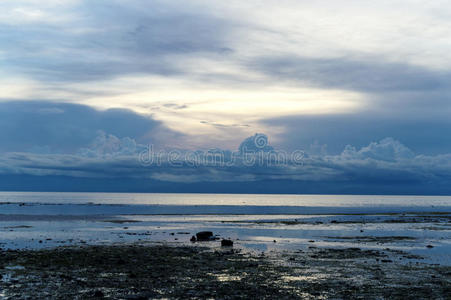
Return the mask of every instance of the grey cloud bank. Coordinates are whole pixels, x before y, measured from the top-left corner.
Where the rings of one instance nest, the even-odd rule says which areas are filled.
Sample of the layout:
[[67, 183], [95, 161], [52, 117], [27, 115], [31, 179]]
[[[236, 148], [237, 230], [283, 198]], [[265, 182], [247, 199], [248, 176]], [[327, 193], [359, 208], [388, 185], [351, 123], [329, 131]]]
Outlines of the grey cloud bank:
[[429, 116], [427, 109], [421, 113], [415, 114], [410, 113], [395, 115], [388, 113], [366, 111], [358, 114], [342, 114], [311, 116], [294, 116], [263, 120], [269, 126], [283, 127], [284, 131], [281, 135], [281, 141], [280, 146], [285, 149], [310, 149], [311, 145], [317, 144], [323, 146], [326, 152], [332, 154], [339, 154], [348, 143], [359, 148], [366, 146], [369, 142], [383, 139], [388, 136], [395, 138], [405, 144], [415, 152], [431, 155], [451, 153], [451, 122], [448, 116]]
[[[292, 149], [281, 144], [276, 148], [265, 134], [259, 133], [245, 139], [237, 149], [184, 150], [158, 147], [167, 138], [181, 135], [166, 128], [149, 116], [140, 115], [127, 110], [116, 109], [100, 111], [87, 106], [43, 101], [29, 102], [0, 102], [0, 136], [3, 142], [0, 146], [0, 190], [61, 190], [100, 191], [219, 192], [321, 193], [410, 194], [451, 194], [451, 154], [423, 154], [406, 146], [395, 138], [390, 137], [371, 140], [370, 136], [382, 135], [387, 132], [397, 133], [397, 130], [381, 128], [379, 132], [370, 126], [365, 129], [368, 120], [353, 119], [348, 117], [293, 119], [274, 120], [268, 122], [289, 124], [288, 135], [303, 138], [306, 144], [315, 138], [330, 142], [331, 147], [307, 147], [293, 147], [302, 145], [302, 140], [290, 140]], [[158, 159], [145, 160], [151, 145]], [[418, 132], [401, 136], [406, 140], [418, 138]]]
[[[449, 194], [451, 190], [449, 183], [451, 179], [451, 154], [430, 156], [416, 154], [404, 145], [392, 138], [387, 138], [358, 149], [349, 145], [338, 155], [314, 155], [306, 153], [296, 161], [291, 157], [285, 158], [286, 152], [259, 143], [257, 138], [265, 135], [259, 134], [247, 139], [242, 143], [241, 149], [252, 142], [258, 145], [247, 152], [216, 149], [201, 151], [174, 150], [159, 152], [160, 160], [148, 162], [142, 161], [142, 152], [148, 150], [145, 146], [128, 137], [120, 139], [112, 135], [101, 133], [88, 148], [82, 148], [76, 154], [3, 153], [0, 159], [0, 189], [6, 190], [93, 191], [160, 192], [294, 193], [433, 194]], [[192, 155], [196, 154], [198, 158], [204, 158], [212, 153], [222, 155], [222, 161], [208, 160], [192, 161]], [[275, 153], [282, 153], [283, 155], [269, 156]], [[261, 156], [268, 159], [260, 161]], [[257, 159], [251, 160], [253, 154]], [[184, 156], [187, 152], [191, 156]]]
[[89, 146], [99, 134], [100, 131], [122, 138], [128, 137], [144, 143], [156, 142], [155, 134], [163, 132], [171, 136], [171, 131], [167, 129], [159, 122], [154, 120], [149, 116], [140, 115], [128, 110], [120, 109], [97, 110], [85, 105], [39, 101], [13, 101], [11, 102], [0, 102], [0, 139], [4, 142], [0, 143], [0, 152], [9, 152], [13, 151], [30, 152], [71, 153], [80, 148]]

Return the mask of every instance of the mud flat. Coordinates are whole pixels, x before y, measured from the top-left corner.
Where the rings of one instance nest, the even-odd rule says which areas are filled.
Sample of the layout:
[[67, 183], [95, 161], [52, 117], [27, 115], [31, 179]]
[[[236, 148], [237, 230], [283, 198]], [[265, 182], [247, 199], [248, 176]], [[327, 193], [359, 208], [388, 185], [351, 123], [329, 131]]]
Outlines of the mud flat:
[[312, 246], [305, 250], [259, 253], [242, 252], [231, 248], [216, 248], [197, 246], [175, 246], [167, 244], [130, 244], [124, 245], [60, 247], [51, 249], [31, 250], [1, 250], [0, 255], [0, 298], [9, 299], [87, 299], [91, 298], [132, 299], [188, 298], [195, 299], [213, 298], [222, 299], [272, 299], [277, 298], [287, 299], [448, 299], [451, 294], [451, 267], [410, 261], [410, 257], [401, 251], [366, 250], [358, 248], [317, 248]]

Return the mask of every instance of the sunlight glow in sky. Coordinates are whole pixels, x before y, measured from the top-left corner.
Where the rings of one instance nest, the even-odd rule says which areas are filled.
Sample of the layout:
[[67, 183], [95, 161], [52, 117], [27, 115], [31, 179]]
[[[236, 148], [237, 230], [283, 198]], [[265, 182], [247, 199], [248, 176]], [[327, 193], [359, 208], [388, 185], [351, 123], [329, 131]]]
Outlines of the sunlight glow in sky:
[[[443, 1], [345, 1], [192, 1], [188, 2], [174, 1], [71, 1], [3, 1], [0, 5], [1, 44], [0, 55], [1, 64], [0, 83], [3, 100], [45, 100], [86, 104], [100, 109], [127, 108], [162, 121], [167, 127], [187, 135], [222, 134], [224, 144], [235, 145], [242, 138], [257, 131], [278, 132], [265, 124], [264, 119], [291, 116], [355, 113], [380, 109], [381, 102], [391, 107], [394, 99], [405, 98], [405, 89], [414, 88], [420, 94], [431, 89], [428, 85], [420, 91], [415, 77], [410, 88], [403, 81], [402, 76], [415, 76], [422, 71], [447, 76], [451, 61], [451, 45], [448, 38], [451, 34], [451, 7]], [[436, 78], [424, 78], [423, 83], [427, 85]], [[209, 126], [205, 124], [240, 125], [247, 126]], [[411, 108], [418, 107], [422, 103], [414, 103]]]

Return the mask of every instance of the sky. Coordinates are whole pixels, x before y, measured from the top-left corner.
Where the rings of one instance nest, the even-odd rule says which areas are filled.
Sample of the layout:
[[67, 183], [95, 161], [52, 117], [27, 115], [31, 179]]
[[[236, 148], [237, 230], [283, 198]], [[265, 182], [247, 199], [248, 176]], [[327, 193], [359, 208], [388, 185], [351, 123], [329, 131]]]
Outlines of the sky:
[[[0, 9], [0, 190], [142, 191], [284, 193], [451, 194], [451, 68], [451, 4], [446, 1], [393, 0], [279, 1], [268, 0], [251, 1], [160, 1], [2, 0]], [[211, 155], [221, 156], [221, 164], [210, 162]]]

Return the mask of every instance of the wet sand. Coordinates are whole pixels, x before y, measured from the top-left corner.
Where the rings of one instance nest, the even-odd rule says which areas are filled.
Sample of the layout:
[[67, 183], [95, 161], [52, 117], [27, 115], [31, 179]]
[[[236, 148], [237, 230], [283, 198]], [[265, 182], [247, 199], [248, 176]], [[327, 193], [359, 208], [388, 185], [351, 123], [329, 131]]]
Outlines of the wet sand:
[[203, 299], [207, 298], [226, 299], [377, 299], [448, 299], [451, 294], [451, 267], [409, 261], [409, 255], [400, 251], [363, 250], [359, 248], [318, 248], [311, 246], [306, 250], [259, 253], [243, 252], [234, 248], [203, 246], [214, 242], [196, 243], [191, 246], [174, 246], [156, 243], [101, 246], [77, 246], [35, 250], [3, 250], [0, 255], [0, 298], [11, 299], [37, 299], [41, 298], [72, 299], [106, 298], [113, 299], [175, 299], [179, 298]]

